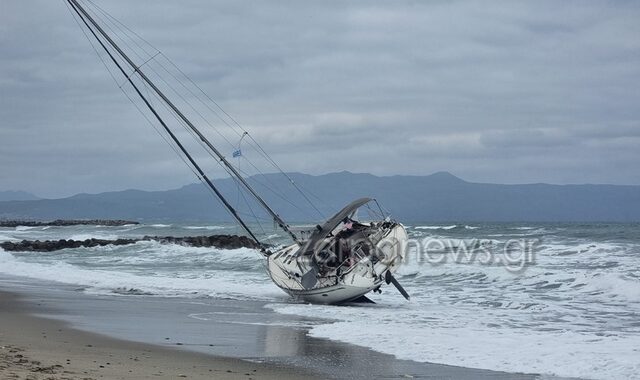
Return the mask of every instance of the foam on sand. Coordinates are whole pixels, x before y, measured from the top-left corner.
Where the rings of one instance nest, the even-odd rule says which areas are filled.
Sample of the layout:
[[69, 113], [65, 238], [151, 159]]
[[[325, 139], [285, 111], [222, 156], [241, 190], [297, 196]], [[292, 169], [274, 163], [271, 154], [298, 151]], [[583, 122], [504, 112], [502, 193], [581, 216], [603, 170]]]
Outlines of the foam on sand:
[[487, 328], [486, 324], [495, 323], [491, 320], [482, 320], [470, 309], [445, 309], [436, 304], [430, 305], [431, 313], [412, 305], [357, 307], [350, 308], [329, 306], [272, 304], [268, 306], [279, 313], [315, 317], [322, 317], [335, 321], [313, 326], [309, 335], [368, 347], [374, 350], [393, 355], [400, 359], [437, 363], [474, 368], [595, 379], [635, 379], [640, 370], [640, 342], [637, 337], [620, 335], [599, 336], [595, 334], [569, 331], [540, 331], [533, 328], [515, 329], [506, 324], [500, 328]]

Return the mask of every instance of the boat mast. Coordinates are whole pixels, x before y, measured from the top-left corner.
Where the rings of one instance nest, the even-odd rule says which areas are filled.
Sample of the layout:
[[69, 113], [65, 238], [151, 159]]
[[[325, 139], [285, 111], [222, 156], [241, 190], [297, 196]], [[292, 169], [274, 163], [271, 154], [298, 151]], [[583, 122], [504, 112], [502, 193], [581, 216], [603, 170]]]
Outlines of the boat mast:
[[[284, 221], [259, 195], [221, 153], [194, 125], [171, 101], [145, 74], [112, 39], [84, 8], [75, 0], [67, 0], [74, 8], [83, 20], [87, 19], [105, 39], [133, 69], [153, 90], [200, 139], [218, 158], [243, 185], [272, 217], [275, 222], [292, 238], [294, 242], [300, 243], [299, 238], [291, 231], [289, 227]], [[118, 64], [118, 66], [130, 83], [133, 84], [129, 76]], [[226, 200], [222, 201], [228, 209], [233, 210]], [[236, 219], [240, 220], [234, 210], [233, 213]], [[92, 30], [92, 34], [100, 41], [99, 39]], [[109, 52], [105, 46], [100, 44]], [[138, 90], [137, 93], [142, 96]], [[223, 199], [221, 195], [217, 195]], [[243, 225], [246, 230], [247, 228]]]
[[235, 210], [224, 197], [184, 147], [179, 140], [164, 121], [128, 75], [124, 69], [113, 56], [104, 44], [98, 37], [79, 12], [78, 9], [83, 10], [74, 0], [67, 0], [82, 20], [85, 25], [107, 53], [114, 63], [126, 78], [143, 101], [175, 143], [191, 164], [196, 170], [199, 176], [206, 184], [217, 196], [223, 203], [233, 216], [245, 230], [254, 241], [264, 250], [266, 248], [253, 233], [239, 216]]

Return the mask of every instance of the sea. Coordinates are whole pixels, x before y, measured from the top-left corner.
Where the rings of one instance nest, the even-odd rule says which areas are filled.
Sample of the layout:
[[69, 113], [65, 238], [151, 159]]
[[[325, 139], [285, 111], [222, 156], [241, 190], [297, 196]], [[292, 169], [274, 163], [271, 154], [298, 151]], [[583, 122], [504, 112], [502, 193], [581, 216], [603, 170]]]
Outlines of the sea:
[[[90, 294], [129, 297], [170, 297], [251, 300], [263, 301], [265, 311], [311, 318], [322, 322], [308, 325], [308, 335], [358, 345], [408, 360], [503, 371], [595, 379], [640, 379], [640, 224], [596, 223], [423, 223], [406, 224], [411, 240], [405, 251], [405, 261], [395, 276], [412, 297], [407, 302], [392, 285], [382, 287], [382, 294], [369, 294], [375, 304], [344, 306], [311, 305], [292, 300], [271, 282], [266, 273], [261, 255], [253, 249], [232, 249], [198, 248], [147, 241], [131, 245], [70, 249], [53, 252], [6, 252], [0, 249], [0, 274], [74, 285], [79, 291]], [[0, 229], [0, 241], [101, 238], [110, 239], [146, 236], [184, 236], [240, 233], [237, 226], [229, 224], [183, 223], [165, 223], [116, 226], [22, 227]], [[286, 243], [285, 237], [276, 230], [265, 232], [267, 241], [275, 246]]]

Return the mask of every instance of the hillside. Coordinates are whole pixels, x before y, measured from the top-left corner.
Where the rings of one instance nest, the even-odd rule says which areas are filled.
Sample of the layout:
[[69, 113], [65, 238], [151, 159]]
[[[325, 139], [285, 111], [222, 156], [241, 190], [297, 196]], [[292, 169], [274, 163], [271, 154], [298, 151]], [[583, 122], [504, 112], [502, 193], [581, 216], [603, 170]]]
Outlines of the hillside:
[[[392, 176], [384, 177], [346, 172], [340, 172], [317, 176], [295, 173], [289, 174], [301, 187], [309, 191], [309, 196], [326, 216], [357, 197], [373, 196], [398, 219], [405, 221], [616, 221], [624, 222], [640, 221], [640, 186], [598, 185], [561, 185], [539, 184], [505, 185], [467, 182], [448, 173], [442, 172], [426, 176]], [[231, 219], [219, 202], [201, 184], [191, 184], [178, 189], [165, 191], [150, 191], [130, 190], [97, 194], [79, 194], [65, 199], [17, 200], [0, 202], [0, 219], [47, 219], [70, 218], [155, 220], [225, 221]], [[249, 179], [274, 209], [288, 221], [314, 221], [320, 219], [300, 194], [290, 187], [282, 176], [269, 174], [265, 177], [253, 177]], [[259, 209], [254, 203], [250, 211], [237, 193], [237, 185], [228, 178], [215, 181], [221, 190], [240, 211], [249, 214]]]

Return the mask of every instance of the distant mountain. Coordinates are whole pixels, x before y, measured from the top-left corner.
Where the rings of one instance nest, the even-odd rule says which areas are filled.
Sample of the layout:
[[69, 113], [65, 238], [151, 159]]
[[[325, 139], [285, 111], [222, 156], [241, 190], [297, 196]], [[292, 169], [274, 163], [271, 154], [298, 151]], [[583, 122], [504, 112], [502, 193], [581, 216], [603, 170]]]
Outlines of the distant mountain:
[[30, 193], [23, 191], [0, 191], [0, 201], [17, 201], [36, 200], [40, 199], [40, 198]]
[[[307, 198], [313, 202], [321, 213], [316, 212], [302, 195], [294, 189], [283, 176], [274, 174], [249, 178], [256, 189], [279, 214], [289, 221], [321, 221], [320, 213], [329, 216], [350, 201], [363, 196], [375, 197], [395, 217], [405, 222], [422, 221], [586, 221], [622, 222], [640, 221], [640, 186], [596, 185], [558, 185], [540, 184], [506, 185], [467, 182], [448, 173], [442, 172], [426, 176], [391, 176], [383, 177], [345, 172], [314, 176], [291, 172], [290, 177], [305, 190]], [[229, 221], [229, 215], [202, 184], [192, 184], [173, 190], [152, 192], [133, 190], [95, 194], [79, 194], [68, 198], [51, 200], [11, 201], [0, 202], [0, 218], [8, 219], [15, 218], [42, 219], [73, 218], [103, 219], [108, 218], [149, 221]], [[255, 203], [247, 207], [243, 197], [238, 195], [236, 183], [229, 178], [214, 181], [233, 205], [250, 221], [256, 216], [268, 219]]]

